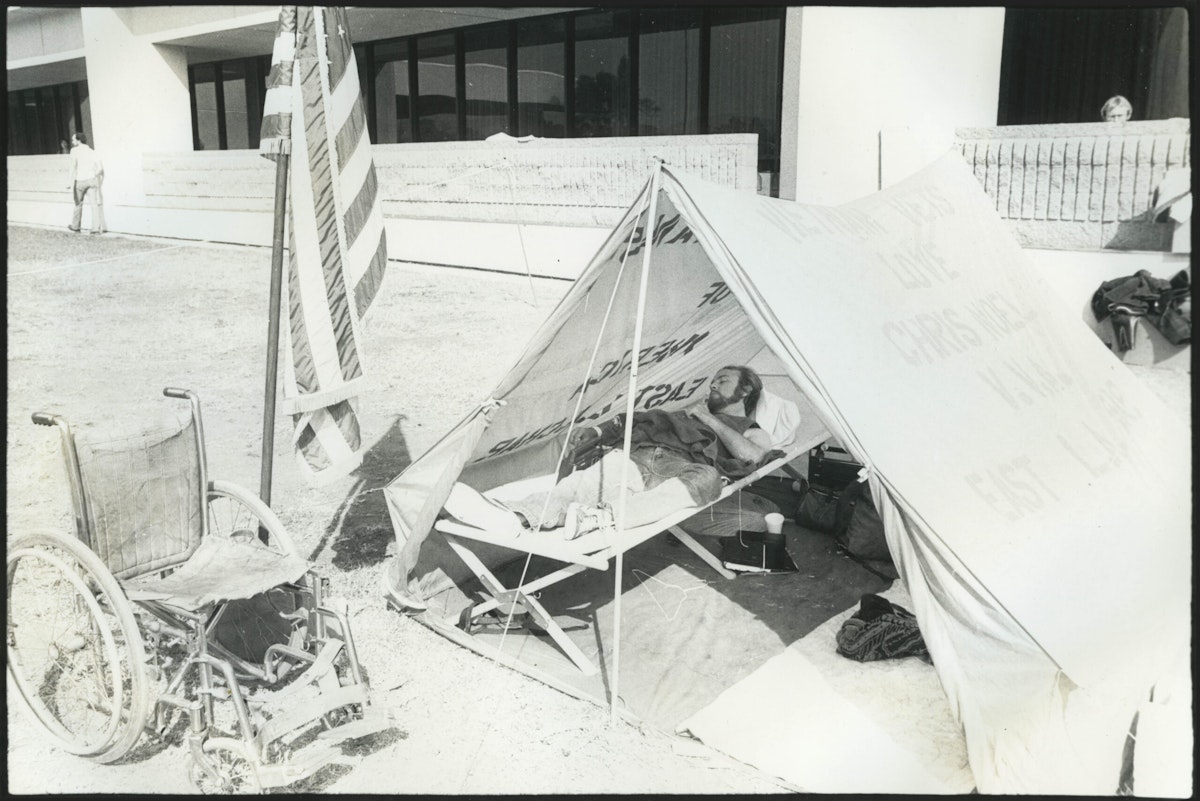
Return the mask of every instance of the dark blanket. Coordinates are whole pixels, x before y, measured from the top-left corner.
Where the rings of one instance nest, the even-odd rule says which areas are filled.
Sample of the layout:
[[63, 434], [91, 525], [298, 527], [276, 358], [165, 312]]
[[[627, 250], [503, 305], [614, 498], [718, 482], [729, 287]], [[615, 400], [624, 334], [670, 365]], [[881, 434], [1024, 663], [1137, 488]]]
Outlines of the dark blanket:
[[[711, 465], [724, 475], [734, 478], [745, 477], [759, 466], [759, 462], [738, 459], [731, 454], [711, 428], [684, 412], [668, 412], [660, 410], [636, 412], [633, 417], [632, 445], [658, 445], [686, 455], [694, 462]], [[758, 425], [748, 418], [717, 413], [716, 417], [740, 433]], [[764, 459], [774, 458], [775, 452], [771, 452]]]

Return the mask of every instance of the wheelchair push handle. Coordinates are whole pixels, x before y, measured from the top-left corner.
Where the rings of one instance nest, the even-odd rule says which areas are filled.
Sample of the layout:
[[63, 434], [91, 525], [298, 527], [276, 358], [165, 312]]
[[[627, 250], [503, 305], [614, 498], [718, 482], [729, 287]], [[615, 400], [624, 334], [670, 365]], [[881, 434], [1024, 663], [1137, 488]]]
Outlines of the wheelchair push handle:
[[45, 426], [54, 426], [58, 424], [59, 416], [54, 414], [43, 412], [39, 412], [32, 415], [32, 420], [34, 424]]
[[171, 387], [167, 387], [163, 389], [163, 395], [172, 398], [190, 400], [197, 396], [193, 391], [186, 389]]

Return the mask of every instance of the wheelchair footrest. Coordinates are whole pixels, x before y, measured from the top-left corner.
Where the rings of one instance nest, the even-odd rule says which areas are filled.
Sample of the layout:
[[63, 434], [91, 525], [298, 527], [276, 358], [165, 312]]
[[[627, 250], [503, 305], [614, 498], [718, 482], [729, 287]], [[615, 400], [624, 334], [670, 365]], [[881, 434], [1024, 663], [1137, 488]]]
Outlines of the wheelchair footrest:
[[306, 728], [330, 712], [349, 705], [367, 703], [367, 690], [363, 684], [341, 687], [335, 690], [321, 690], [314, 686], [309, 686], [310, 692], [290, 695], [286, 708], [263, 708], [267, 718], [258, 734], [259, 743], [265, 745]]
[[309, 776], [327, 765], [336, 763], [354, 765], [359, 759], [345, 755], [336, 744], [316, 741], [284, 762], [262, 765], [256, 769], [259, 782], [263, 788], [286, 786]]
[[370, 709], [364, 718], [323, 731], [317, 735], [318, 739], [333, 743], [337, 743], [378, 733], [392, 727], [394, 722], [390, 715]]

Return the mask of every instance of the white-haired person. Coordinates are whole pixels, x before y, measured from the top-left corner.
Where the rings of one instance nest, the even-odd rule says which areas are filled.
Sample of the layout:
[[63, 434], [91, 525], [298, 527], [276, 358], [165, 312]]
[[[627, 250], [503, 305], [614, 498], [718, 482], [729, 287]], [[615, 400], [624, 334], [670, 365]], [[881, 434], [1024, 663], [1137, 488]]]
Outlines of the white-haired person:
[[1130, 102], [1123, 96], [1117, 95], [1108, 99], [1103, 106], [1101, 110], [1101, 119], [1106, 122], [1113, 122], [1117, 123], [1126, 122], [1132, 118], [1133, 108]]

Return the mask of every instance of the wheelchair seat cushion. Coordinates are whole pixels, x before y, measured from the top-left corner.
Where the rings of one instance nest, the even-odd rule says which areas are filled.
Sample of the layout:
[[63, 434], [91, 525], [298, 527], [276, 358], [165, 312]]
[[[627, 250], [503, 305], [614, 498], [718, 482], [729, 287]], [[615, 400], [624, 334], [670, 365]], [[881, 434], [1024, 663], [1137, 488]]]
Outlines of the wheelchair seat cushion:
[[192, 556], [167, 575], [147, 574], [121, 581], [131, 601], [158, 601], [167, 605], [193, 612], [213, 603], [250, 598], [282, 584], [297, 581], [309, 568], [308, 563], [298, 556], [278, 553], [267, 548], [257, 541], [211, 536], [204, 539]]

